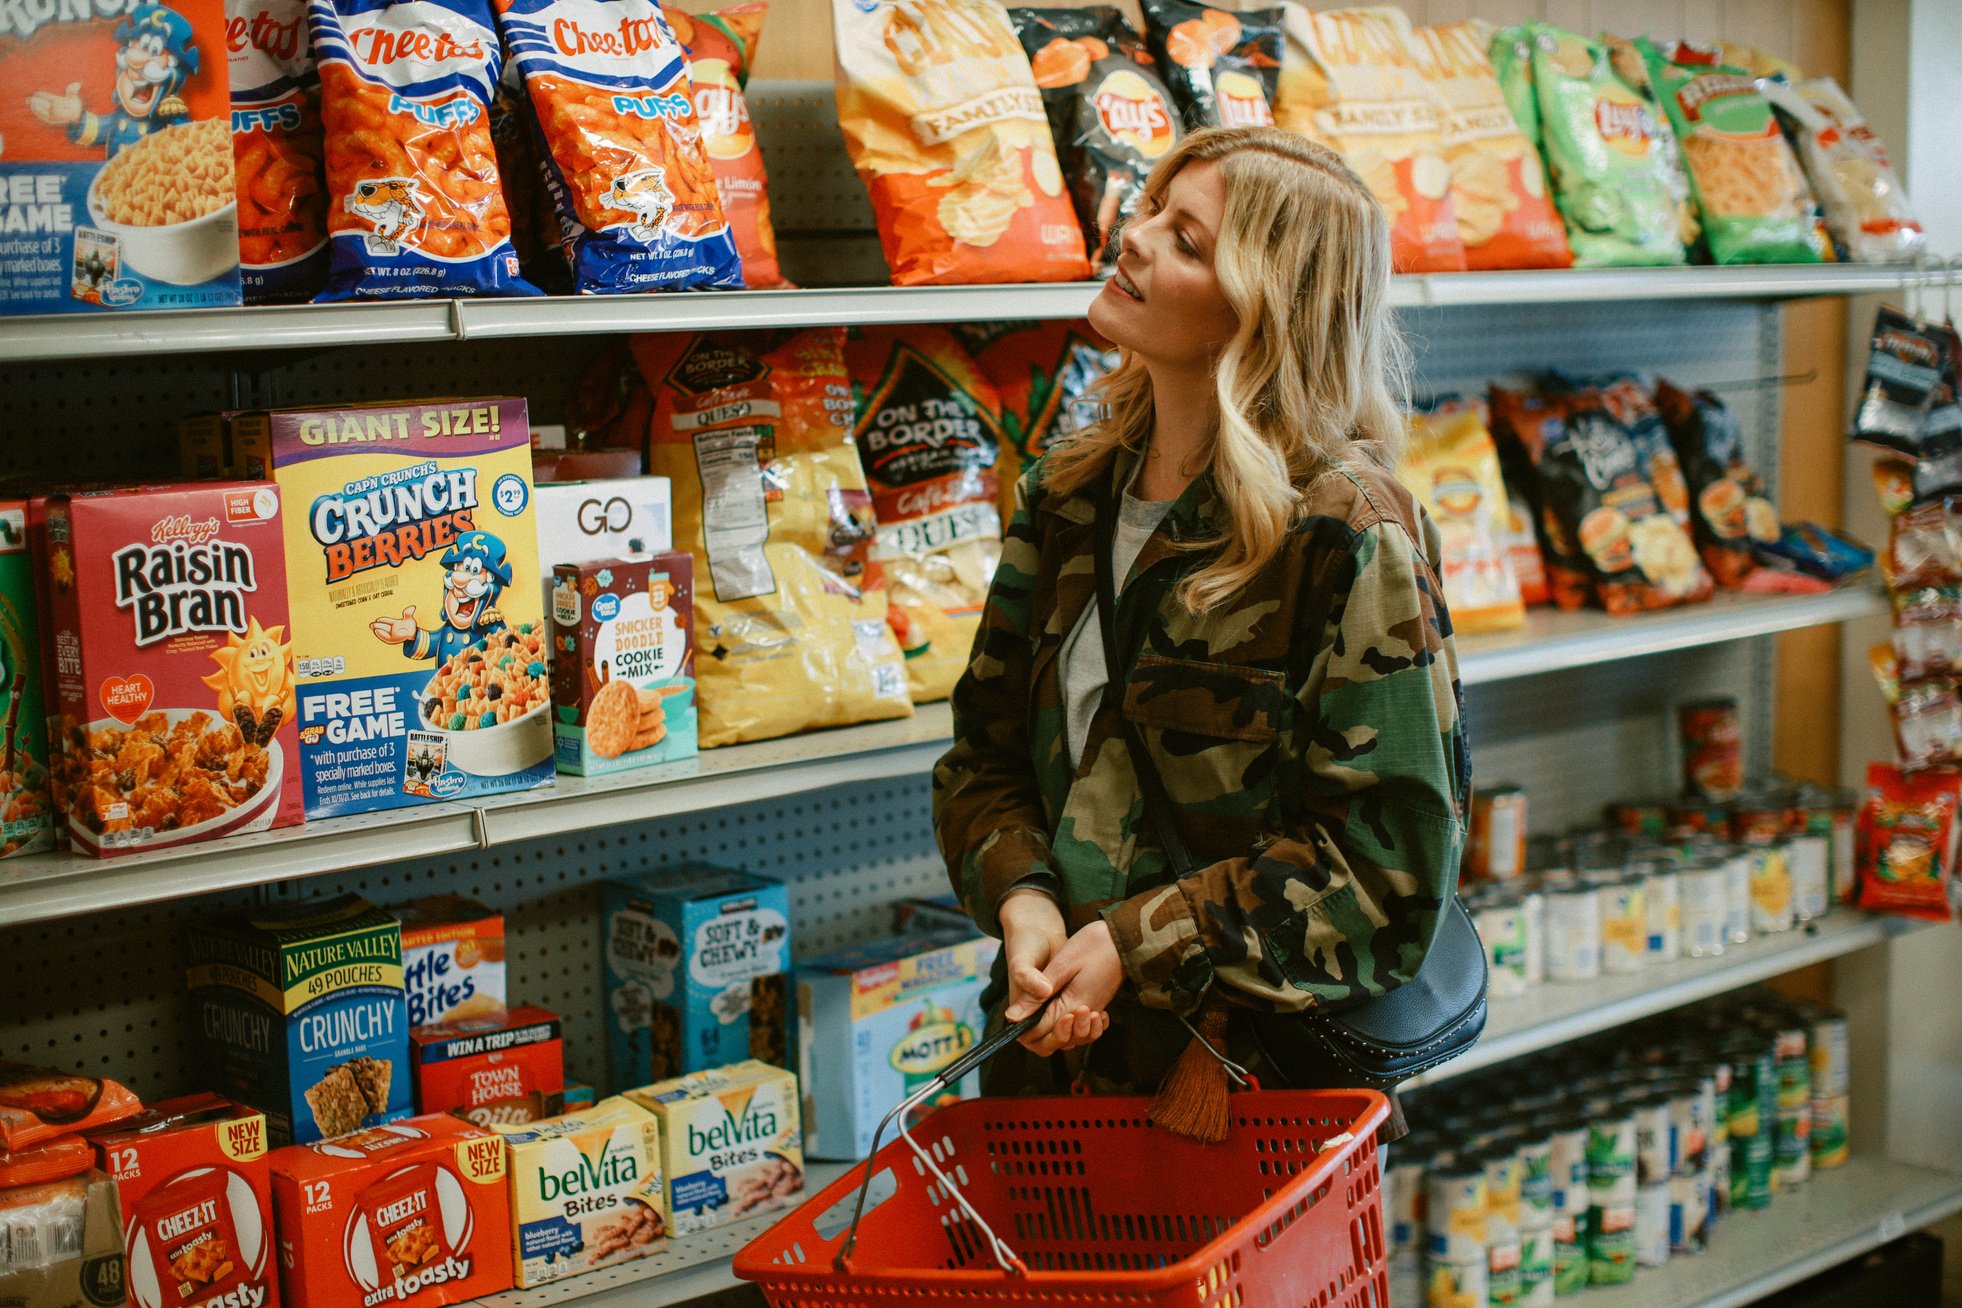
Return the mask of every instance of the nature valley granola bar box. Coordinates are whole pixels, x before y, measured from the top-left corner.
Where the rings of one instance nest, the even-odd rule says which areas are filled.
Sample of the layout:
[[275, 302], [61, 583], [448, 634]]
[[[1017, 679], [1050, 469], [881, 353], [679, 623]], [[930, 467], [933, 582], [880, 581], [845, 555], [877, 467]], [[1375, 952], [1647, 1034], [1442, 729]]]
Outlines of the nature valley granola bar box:
[[505, 1146], [484, 1128], [445, 1114], [426, 1114], [323, 1141], [276, 1150], [270, 1157], [284, 1294], [288, 1308], [377, 1308], [390, 1304], [429, 1308], [498, 1293], [512, 1286]]
[[52, 765], [72, 842], [82, 852], [107, 857], [295, 824], [301, 820], [293, 683], [279, 489], [269, 483], [224, 482], [147, 487], [51, 498], [45, 504], [46, 572], [60, 751]]
[[674, 1234], [682, 1237], [728, 1223], [793, 1206], [804, 1189], [802, 1138], [797, 1081], [791, 1073], [755, 1059], [695, 1073], [627, 1092], [626, 1097], [654, 1112], [661, 1121], [668, 1210]]
[[308, 816], [340, 815], [442, 800], [460, 800], [548, 785], [554, 776], [548, 662], [525, 401], [492, 398], [243, 413], [232, 419], [233, 443], [262, 441], [271, 454], [274, 476], [295, 508], [286, 523], [286, 564], [293, 594], [302, 773]]
[[4, 743], [0, 745], [0, 858], [50, 849], [54, 844], [54, 818], [49, 791], [49, 755], [34, 571], [27, 547], [26, 502], [0, 500], [0, 721], [4, 721]]
[[307, 1142], [394, 1120], [410, 1113], [408, 1027], [402, 975], [400, 925], [395, 917], [353, 894], [223, 917], [195, 927], [188, 936], [188, 982], [208, 1073], [216, 1089], [266, 1113], [274, 1143]]
[[526, 1288], [661, 1252], [667, 1237], [658, 1121], [649, 1111], [623, 1098], [612, 1096], [584, 1110], [519, 1126], [493, 1126], [507, 1144], [516, 1285]]

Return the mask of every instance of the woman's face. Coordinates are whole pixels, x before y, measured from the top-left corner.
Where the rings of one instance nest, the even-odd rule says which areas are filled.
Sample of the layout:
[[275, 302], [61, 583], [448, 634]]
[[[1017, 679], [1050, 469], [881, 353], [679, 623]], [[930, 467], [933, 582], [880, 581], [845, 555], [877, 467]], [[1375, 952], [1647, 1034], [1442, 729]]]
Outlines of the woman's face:
[[1177, 173], [1156, 202], [1147, 198], [1124, 230], [1115, 274], [1092, 304], [1088, 315], [1092, 325], [1116, 345], [1131, 349], [1148, 363], [1177, 368], [1209, 368], [1239, 324], [1223, 292], [1214, 268], [1215, 243], [1223, 217], [1225, 190], [1217, 164], [1205, 161], [1190, 164]]

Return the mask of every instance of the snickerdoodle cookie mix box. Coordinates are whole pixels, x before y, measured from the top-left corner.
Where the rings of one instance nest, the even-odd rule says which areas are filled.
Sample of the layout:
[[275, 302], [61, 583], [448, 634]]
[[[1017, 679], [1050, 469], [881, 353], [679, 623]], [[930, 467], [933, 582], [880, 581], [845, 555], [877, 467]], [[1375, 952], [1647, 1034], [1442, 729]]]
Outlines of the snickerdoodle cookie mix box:
[[557, 565], [551, 594], [554, 730], [558, 768], [567, 773], [594, 775], [673, 761], [697, 754], [693, 644], [693, 558], [684, 551]]

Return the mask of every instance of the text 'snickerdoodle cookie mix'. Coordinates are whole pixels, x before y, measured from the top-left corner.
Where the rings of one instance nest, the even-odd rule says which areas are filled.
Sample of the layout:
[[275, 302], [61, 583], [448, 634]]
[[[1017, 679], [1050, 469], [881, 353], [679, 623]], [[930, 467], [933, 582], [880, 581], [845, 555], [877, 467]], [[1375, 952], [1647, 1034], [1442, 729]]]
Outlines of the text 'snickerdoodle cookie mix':
[[693, 648], [693, 558], [687, 551], [557, 566], [552, 601], [554, 730], [559, 770], [585, 776], [689, 758], [697, 752]]
[[285, 523], [287, 571], [294, 601], [301, 760], [308, 816], [337, 815], [534, 788], [553, 779], [547, 661], [525, 401], [493, 398], [246, 413], [233, 418], [234, 439], [263, 430], [272, 452], [275, 477], [292, 506]]

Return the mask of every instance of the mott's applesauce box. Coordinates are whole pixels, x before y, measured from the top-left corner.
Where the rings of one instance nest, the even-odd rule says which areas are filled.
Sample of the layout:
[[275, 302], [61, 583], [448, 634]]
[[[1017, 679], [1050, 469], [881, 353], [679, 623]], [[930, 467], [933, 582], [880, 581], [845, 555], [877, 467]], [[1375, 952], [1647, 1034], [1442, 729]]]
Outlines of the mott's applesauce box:
[[49, 790], [49, 760], [46, 710], [43, 696], [34, 571], [27, 547], [26, 503], [0, 499], [0, 721], [4, 722], [4, 744], [0, 746], [0, 858], [53, 848], [54, 818]]
[[611, 1097], [581, 1111], [518, 1126], [495, 1126], [508, 1148], [509, 1185], [517, 1287], [526, 1288], [661, 1252], [667, 1239], [658, 1120], [648, 1111], [624, 1098]]
[[255, 411], [233, 418], [234, 442], [265, 438], [276, 478], [292, 507], [286, 523], [286, 556], [293, 600], [302, 764], [307, 813], [316, 818], [547, 786], [554, 777], [547, 650], [524, 400], [496, 398], [385, 404], [328, 410]]
[[692, 1074], [628, 1092], [626, 1097], [654, 1112], [661, 1122], [668, 1211], [673, 1233], [679, 1237], [794, 1205], [804, 1186], [801, 1121], [796, 1078], [788, 1072], [755, 1059]]
[[[951, 943], [946, 936], [912, 935], [838, 951], [809, 960], [798, 968], [799, 1010], [804, 1026], [800, 1043], [800, 1077], [805, 1094], [806, 1153], [816, 1159], [857, 1159], [869, 1154], [876, 1124], [897, 1104], [937, 1076], [977, 1042], [986, 1023], [980, 1000], [1000, 943], [985, 937]], [[979, 1093], [978, 1071], [926, 1106], [926, 1110]]]
[[0, 9], [0, 239], [0, 315], [239, 305], [241, 293], [224, 0], [117, 0], [113, 3], [29, 3]]
[[349, 895], [221, 918], [192, 928], [187, 943], [194, 1020], [214, 1089], [265, 1112], [274, 1143], [306, 1142], [407, 1116], [411, 1097], [399, 922], [357, 895]]

